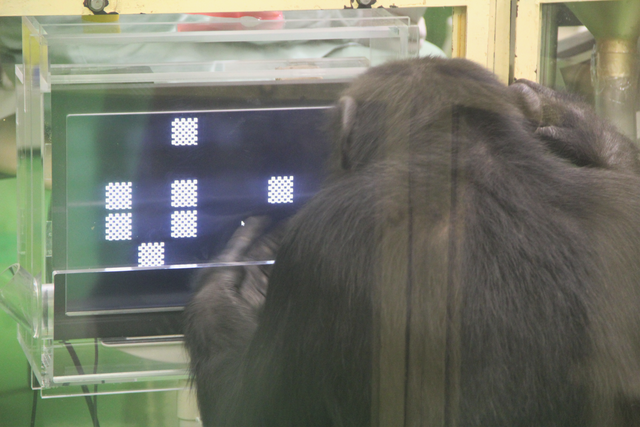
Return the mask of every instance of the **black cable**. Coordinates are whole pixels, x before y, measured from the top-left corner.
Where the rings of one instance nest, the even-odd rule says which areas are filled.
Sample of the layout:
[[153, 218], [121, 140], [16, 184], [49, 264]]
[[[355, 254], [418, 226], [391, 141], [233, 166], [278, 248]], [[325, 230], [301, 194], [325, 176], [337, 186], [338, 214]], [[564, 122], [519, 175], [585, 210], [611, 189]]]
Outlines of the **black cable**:
[[[94, 338], [94, 364], [93, 375], [97, 374], [98, 365], [99, 359], [99, 352], [98, 339]], [[97, 407], [97, 401], [98, 397], [97, 393], [98, 389], [98, 383], [94, 384], [94, 393], [93, 402], [94, 408], [96, 415], [96, 419], [97, 417], [98, 410]]]
[[31, 417], [30, 427], [35, 427], [36, 416], [37, 410], [38, 394], [38, 390], [33, 390], [32, 410]]
[[[408, 210], [407, 221], [407, 243], [408, 247], [406, 289], [405, 300], [406, 307], [405, 316], [405, 356], [404, 365], [405, 369], [404, 376], [404, 426], [406, 427], [409, 418], [410, 392], [411, 354], [411, 331], [412, 311], [414, 276], [413, 259], [414, 241], [413, 237], [414, 217], [413, 193], [415, 186], [414, 177], [411, 173], [412, 168], [411, 159], [406, 159], [409, 166], [409, 173], [407, 179], [408, 193], [407, 206]], [[414, 146], [412, 143], [414, 131], [416, 112], [416, 103], [414, 99], [412, 111], [409, 123], [408, 151], [409, 155], [413, 154], [411, 150]]]
[[[35, 427], [36, 416], [37, 412], [37, 404], [38, 402], [37, 397], [38, 389], [33, 389], [32, 392], [33, 392], [32, 409], [31, 416], [30, 427]], [[33, 381], [33, 374], [30, 366], [28, 363], [27, 368], [27, 386], [32, 389]]]
[[[89, 389], [87, 385], [81, 385], [82, 390], [91, 416], [94, 427], [99, 427], [99, 423], [97, 415], [97, 411], [91, 396], [89, 396]], [[63, 341], [72, 359], [77, 370], [79, 375], [84, 375], [84, 371], [81, 364], [76, 352], [69, 342]]]
[[456, 272], [458, 252], [456, 242], [458, 230], [458, 214], [457, 210], [458, 202], [458, 166], [460, 151], [460, 123], [461, 107], [455, 106], [452, 111], [451, 153], [450, 198], [449, 240], [447, 268], [446, 320], [445, 331], [446, 335], [445, 344], [445, 387], [444, 426], [449, 427], [457, 425], [457, 416], [460, 397], [460, 392], [458, 383], [459, 379], [460, 362], [458, 354], [460, 350], [459, 323], [458, 317], [460, 308], [456, 300], [457, 289]]

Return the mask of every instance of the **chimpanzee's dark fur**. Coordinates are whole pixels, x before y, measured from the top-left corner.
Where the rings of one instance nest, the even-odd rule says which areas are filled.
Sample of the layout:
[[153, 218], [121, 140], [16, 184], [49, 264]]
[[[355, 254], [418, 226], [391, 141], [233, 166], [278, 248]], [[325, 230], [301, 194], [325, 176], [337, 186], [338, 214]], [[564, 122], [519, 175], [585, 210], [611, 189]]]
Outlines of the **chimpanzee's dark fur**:
[[[392, 63], [369, 70], [349, 87], [335, 110], [334, 156], [330, 178], [322, 190], [291, 221], [277, 255], [264, 307], [249, 302], [250, 296], [259, 294], [254, 285], [269, 276], [267, 270], [243, 280], [241, 270], [205, 274], [202, 289], [187, 309], [186, 344], [191, 356], [201, 413], [206, 426], [253, 427], [369, 426], [378, 424], [378, 396], [386, 396], [377, 379], [386, 360], [380, 356], [396, 333], [407, 346], [405, 391], [404, 423], [411, 426], [560, 427], [634, 425], [635, 402], [640, 395], [640, 171], [636, 147], [578, 102], [525, 80], [507, 88], [490, 73], [467, 61], [430, 58]], [[406, 327], [385, 335], [379, 329], [389, 313], [392, 320], [407, 318]], [[276, 250], [279, 237], [266, 236], [267, 243], [246, 241], [251, 250]]]

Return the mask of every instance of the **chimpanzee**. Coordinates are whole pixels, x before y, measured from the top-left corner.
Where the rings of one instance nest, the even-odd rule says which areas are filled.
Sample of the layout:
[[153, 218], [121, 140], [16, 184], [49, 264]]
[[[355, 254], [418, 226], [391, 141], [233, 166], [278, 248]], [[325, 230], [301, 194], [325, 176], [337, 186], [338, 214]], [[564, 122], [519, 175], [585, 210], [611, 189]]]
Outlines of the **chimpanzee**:
[[635, 425], [640, 392], [640, 167], [636, 146], [578, 101], [526, 80], [507, 87], [481, 67], [465, 60], [426, 58], [390, 63], [371, 69], [351, 84], [334, 108], [331, 127], [333, 146], [329, 177], [322, 190], [287, 223], [268, 230], [265, 218], [252, 218], [232, 238], [224, 259], [242, 260], [278, 251], [272, 272], [263, 267], [205, 270], [198, 281], [200, 290], [187, 308], [185, 340], [191, 360], [202, 418], [206, 426], [245, 427], [377, 426], [546, 427]]

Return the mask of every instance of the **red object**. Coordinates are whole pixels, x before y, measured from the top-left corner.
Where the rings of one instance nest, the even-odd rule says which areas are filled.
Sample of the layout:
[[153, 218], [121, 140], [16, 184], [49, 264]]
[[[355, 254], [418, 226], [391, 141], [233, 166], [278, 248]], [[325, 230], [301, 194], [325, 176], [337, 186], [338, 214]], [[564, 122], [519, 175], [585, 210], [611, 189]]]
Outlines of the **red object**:
[[230, 22], [200, 23], [189, 23], [179, 24], [177, 28], [178, 32], [203, 31], [213, 31], [236, 30], [249, 29], [253, 27], [247, 26], [235, 20], [231, 21], [231, 19], [238, 19], [247, 16], [256, 18], [260, 21], [271, 21], [269, 22], [261, 22], [255, 26], [261, 29], [278, 29], [283, 27], [284, 23], [284, 16], [282, 11], [261, 11], [259, 12], [227, 12], [205, 13], [199, 13], [196, 15], [202, 15], [223, 18], [230, 18]]
[[243, 16], [251, 16], [257, 18], [261, 20], [283, 20], [283, 12], [279, 11], [261, 11], [259, 12], [230, 12], [208, 13], [200, 13], [200, 15], [231, 18], [239, 18]]

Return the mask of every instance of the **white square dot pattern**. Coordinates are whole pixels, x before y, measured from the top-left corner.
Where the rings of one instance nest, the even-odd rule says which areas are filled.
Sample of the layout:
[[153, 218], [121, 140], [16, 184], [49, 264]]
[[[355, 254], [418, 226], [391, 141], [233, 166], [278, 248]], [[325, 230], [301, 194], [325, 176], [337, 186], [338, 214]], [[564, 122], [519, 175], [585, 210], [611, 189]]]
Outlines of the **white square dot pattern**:
[[115, 214], [109, 214], [106, 218], [106, 240], [110, 241], [123, 240], [132, 240], [132, 213], [117, 213]]
[[197, 237], [197, 210], [189, 210], [185, 211], [176, 211], [171, 214], [171, 237], [176, 238], [190, 238]]
[[152, 266], [159, 266], [164, 265], [164, 242], [155, 242], [151, 243], [143, 243], [138, 246], [138, 262], [139, 266], [143, 267]]
[[268, 203], [272, 204], [291, 203], [293, 202], [293, 190], [294, 176], [276, 176], [270, 178], [268, 181]]
[[171, 138], [171, 144], [175, 146], [184, 146], [197, 145], [198, 141], [198, 118], [177, 118], [172, 121]]
[[132, 182], [110, 182], [105, 188], [106, 209], [111, 210], [122, 210], [131, 209], [132, 205]]
[[171, 185], [171, 207], [197, 207], [197, 195], [198, 183], [197, 178], [193, 180], [176, 180]]

